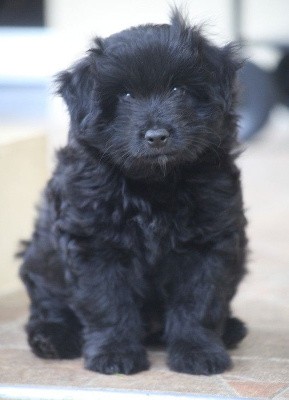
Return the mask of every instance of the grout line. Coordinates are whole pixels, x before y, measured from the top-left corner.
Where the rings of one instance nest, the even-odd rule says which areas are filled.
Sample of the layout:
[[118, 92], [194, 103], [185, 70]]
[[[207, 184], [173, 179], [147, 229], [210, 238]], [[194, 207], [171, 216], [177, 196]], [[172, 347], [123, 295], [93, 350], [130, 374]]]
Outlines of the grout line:
[[[248, 376], [232, 375], [227, 375], [226, 373], [226, 376], [222, 377], [226, 380], [233, 380], [243, 382], [261, 383], [273, 383], [271, 384], [280, 383], [287, 383], [285, 382], [284, 382], [277, 377], [277, 380], [273, 378], [274, 379], [270, 379], [270, 382], [268, 382], [268, 380], [261, 379], [249, 377]], [[289, 389], [289, 386], [286, 388]], [[281, 390], [283, 390], [282, 388]]]
[[280, 391], [272, 397], [272, 399], [276, 399], [277, 400], [279, 396], [286, 392], [289, 388], [289, 386], [285, 387], [287, 388], [280, 389]]
[[233, 361], [234, 360], [238, 360], [259, 361], [267, 362], [265, 361], [278, 362], [283, 362], [288, 363], [289, 361], [289, 359], [287, 358], [282, 359], [282, 358], [273, 357], [269, 357], [247, 356], [232, 356]]
[[238, 397], [239, 395], [235, 389], [229, 385], [229, 384], [225, 378], [219, 375], [218, 377], [217, 375], [218, 380], [220, 380], [220, 382], [225, 389], [230, 390], [228, 391], [234, 393], [232, 394]]
[[[249, 377], [245, 376], [235, 375], [228, 375], [226, 374], [223, 378], [223, 379], [228, 380], [237, 380], [241, 382], [250, 381], [248, 382], [257, 383], [263, 382], [262, 380]], [[274, 381], [271, 383], [275, 383]], [[280, 382], [275, 382], [278, 383]]]

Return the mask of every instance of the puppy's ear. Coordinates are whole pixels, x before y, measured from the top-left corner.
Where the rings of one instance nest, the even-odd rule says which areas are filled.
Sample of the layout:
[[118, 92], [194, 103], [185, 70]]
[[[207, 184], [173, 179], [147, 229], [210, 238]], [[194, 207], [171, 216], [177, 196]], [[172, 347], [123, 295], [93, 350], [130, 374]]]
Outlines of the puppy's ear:
[[199, 32], [199, 43], [198, 54], [196, 58], [198, 61], [200, 71], [203, 71], [205, 77], [204, 85], [208, 88], [211, 98], [215, 103], [220, 105], [224, 112], [231, 112], [236, 102], [236, 79], [237, 71], [242, 67], [243, 63], [239, 54], [240, 47], [237, 44], [231, 43], [222, 47], [218, 47], [202, 37], [201, 32]]
[[230, 43], [222, 48], [218, 48], [218, 58], [216, 55], [215, 59], [211, 60], [214, 68], [216, 68], [216, 77], [217, 83], [215, 91], [217, 96], [221, 96], [224, 111], [229, 111], [234, 104], [236, 95], [236, 86], [235, 84], [237, 71], [242, 67], [243, 63], [239, 55], [240, 47], [234, 43]]
[[[78, 62], [69, 69], [58, 74], [56, 78], [57, 89], [57, 93], [62, 96], [67, 106], [72, 123], [76, 124], [82, 129], [87, 118], [91, 113], [93, 106], [95, 106], [93, 99], [95, 98], [96, 84], [96, 78], [91, 61], [89, 56], [86, 57]], [[97, 111], [94, 107], [94, 113]]]
[[222, 107], [225, 111], [230, 110], [231, 106], [234, 102], [235, 96], [234, 84], [237, 70], [243, 65], [238, 55], [239, 49], [235, 44], [229, 44], [222, 48], [217, 47], [208, 41], [202, 34], [202, 26], [190, 26], [188, 19], [183, 12], [180, 12], [177, 8], [173, 8], [171, 16], [171, 27], [173, 35], [182, 43], [191, 49], [196, 69], [200, 74], [199, 80], [203, 79], [203, 86], [208, 88], [211, 95]]

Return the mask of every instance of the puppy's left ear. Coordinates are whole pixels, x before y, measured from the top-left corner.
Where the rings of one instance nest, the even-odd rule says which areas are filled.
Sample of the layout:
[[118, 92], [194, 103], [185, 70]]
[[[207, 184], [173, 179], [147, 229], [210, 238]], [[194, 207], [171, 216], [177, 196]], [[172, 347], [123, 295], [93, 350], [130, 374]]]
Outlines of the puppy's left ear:
[[223, 105], [225, 110], [228, 111], [232, 105], [235, 100], [236, 94], [236, 75], [238, 70], [242, 67], [243, 63], [239, 55], [240, 47], [233, 43], [230, 43], [219, 50], [219, 57], [217, 69], [219, 71], [219, 75], [217, 78], [219, 89], [219, 94], [223, 100]]
[[86, 122], [94, 106], [94, 116], [96, 111], [94, 102], [96, 87], [96, 79], [91, 61], [89, 57], [86, 57], [74, 65], [69, 69], [60, 73], [56, 78], [57, 92], [64, 100], [67, 106], [70, 115], [71, 123], [81, 129], [86, 125]]
[[199, 70], [204, 78], [204, 86], [207, 86], [209, 92], [225, 111], [230, 110], [235, 98], [235, 92], [234, 88], [236, 75], [237, 70], [243, 65], [238, 56], [239, 48], [234, 44], [229, 44], [222, 48], [217, 47], [204, 38], [201, 27], [190, 25], [187, 18], [176, 8], [173, 7], [171, 17], [171, 28], [173, 36], [178, 38], [179, 41], [189, 46], [192, 51], [193, 57]]

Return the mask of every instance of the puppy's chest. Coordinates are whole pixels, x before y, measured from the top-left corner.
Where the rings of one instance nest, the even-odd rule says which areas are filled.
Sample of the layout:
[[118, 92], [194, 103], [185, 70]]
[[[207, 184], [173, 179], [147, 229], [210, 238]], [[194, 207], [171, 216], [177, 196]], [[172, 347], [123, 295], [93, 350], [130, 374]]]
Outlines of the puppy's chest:
[[172, 198], [166, 203], [161, 206], [155, 207], [151, 203], [147, 203], [145, 209], [135, 210], [135, 214], [127, 218], [126, 224], [126, 233], [129, 237], [135, 251], [142, 257], [144, 257], [149, 264], [155, 264], [173, 249], [178, 246], [179, 239], [185, 235], [192, 237], [193, 233], [194, 215], [194, 203], [192, 198], [186, 202], [178, 202], [176, 198]]
[[134, 246], [133, 245], [135, 251], [144, 255], [148, 263], [151, 264], [156, 262], [166, 250], [169, 246], [170, 236], [172, 233], [172, 225], [170, 219], [164, 215], [157, 215], [149, 216], [138, 214], [129, 219], [127, 226], [128, 233]]

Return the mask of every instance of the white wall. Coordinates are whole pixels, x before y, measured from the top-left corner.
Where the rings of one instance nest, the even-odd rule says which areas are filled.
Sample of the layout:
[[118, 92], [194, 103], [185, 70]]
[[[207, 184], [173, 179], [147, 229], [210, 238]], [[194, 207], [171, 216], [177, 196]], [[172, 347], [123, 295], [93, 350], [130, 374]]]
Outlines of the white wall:
[[[169, 21], [170, 3], [166, 0], [75, 0], [47, 0], [47, 19], [48, 25], [57, 31], [58, 39], [57, 52], [60, 44], [62, 47], [60, 59], [73, 59], [79, 57], [88, 48], [90, 40], [95, 36], [106, 36], [131, 26], [146, 23], [166, 23]], [[191, 20], [194, 23], [207, 22], [206, 31], [216, 38], [226, 41], [231, 38], [230, 31], [230, 14], [231, 0], [207, 0], [203, 1], [197, 0], [174, 0], [175, 5], [182, 5], [184, 10], [187, 10]]]
[[[188, 10], [189, 15], [192, 22], [208, 22], [207, 30], [214, 35], [220, 35], [222, 40], [231, 38], [231, 13], [233, 5], [233, 0], [176, 0], [172, 1], [164, 0], [47, 0], [47, 24], [65, 35], [71, 35], [79, 41], [88, 40], [95, 35], [105, 36], [131, 26], [149, 22], [156, 23], [163, 23], [168, 22], [170, 4], [180, 5], [183, 9]], [[243, 0], [241, 4], [244, 11], [244, 20], [243, 27], [247, 38], [265, 39], [289, 40], [289, 0]]]
[[244, 26], [247, 38], [257, 40], [272, 40], [286, 43], [289, 45], [289, 0], [243, 0], [244, 4]]

